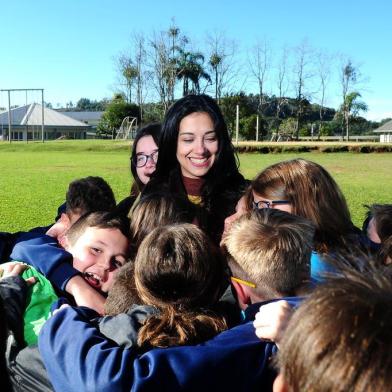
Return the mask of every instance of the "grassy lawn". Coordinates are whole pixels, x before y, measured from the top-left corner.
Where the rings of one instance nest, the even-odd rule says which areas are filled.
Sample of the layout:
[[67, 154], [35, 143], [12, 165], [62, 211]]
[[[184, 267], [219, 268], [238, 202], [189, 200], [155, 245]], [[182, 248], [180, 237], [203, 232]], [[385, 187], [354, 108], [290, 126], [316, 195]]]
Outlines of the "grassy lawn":
[[[129, 191], [131, 179], [129, 171], [129, 143], [106, 141], [61, 141], [63, 142], [32, 143], [28, 144], [16, 143], [10, 144], [0, 142], [0, 231], [11, 231], [26, 230], [32, 227], [50, 224], [55, 217], [57, 208], [64, 200], [66, 190], [69, 182], [76, 178], [92, 175], [103, 176], [112, 187], [119, 202]], [[320, 153], [313, 152], [300, 154], [296, 153], [268, 154], [240, 154], [240, 169], [246, 178], [251, 178], [268, 165], [283, 160], [301, 157], [314, 161], [324, 166], [333, 176], [341, 187], [346, 197], [355, 223], [360, 226], [364, 215], [363, 204], [380, 203], [392, 203], [392, 154]]]

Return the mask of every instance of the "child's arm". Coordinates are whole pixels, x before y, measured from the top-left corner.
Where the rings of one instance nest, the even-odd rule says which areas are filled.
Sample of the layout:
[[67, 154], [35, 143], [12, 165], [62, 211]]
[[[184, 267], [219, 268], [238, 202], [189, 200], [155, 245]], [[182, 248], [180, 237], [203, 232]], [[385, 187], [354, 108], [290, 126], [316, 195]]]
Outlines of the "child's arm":
[[[6, 320], [8, 327], [13, 333], [16, 340], [20, 345], [24, 345], [23, 322], [23, 316], [26, 308], [26, 304], [28, 287], [36, 282], [34, 277], [25, 280], [20, 276], [28, 266], [18, 263], [8, 263], [1, 266], [2, 277], [0, 280], [0, 294], [4, 307], [6, 315]], [[0, 322], [5, 322], [2, 319]]]
[[88, 310], [81, 308], [75, 308], [67, 306], [60, 309], [46, 322], [41, 331], [38, 343], [43, 360], [53, 386], [56, 391], [98, 390], [102, 392], [117, 391], [122, 390], [131, 391], [134, 375], [132, 363], [136, 356], [134, 350], [123, 350], [99, 334], [98, 330], [89, 322]]
[[65, 287], [69, 280], [80, 273], [72, 267], [72, 255], [63, 249], [59, 247], [58, 242], [52, 237], [36, 233], [27, 233], [20, 237], [11, 254], [11, 258], [14, 260], [22, 261], [33, 266], [46, 277], [59, 289], [65, 291]]
[[56, 240], [50, 236], [27, 233], [21, 239], [15, 246], [11, 255], [12, 259], [25, 262], [33, 266], [40, 272], [48, 278], [55, 287], [74, 296], [75, 301], [78, 305], [90, 307], [102, 315], [105, 299], [101, 294], [94, 289], [79, 275], [79, 271], [72, 267], [72, 255], [59, 246]]
[[93, 288], [79, 275], [78, 275], [71, 278], [67, 283], [65, 288], [67, 292], [73, 296], [75, 301], [78, 306], [85, 306], [90, 308], [102, 315], [104, 312], [105, 297]]
[[123, 349], [101, 335], [84, 314], [85, 308], [66, 307], [60, 310], [44, 324], [39, 337], [39, 349], [54, 388], [57, 392], [80, 391], [98, 391], [102, 392], [144, 390], [226, 390], [252, 390], [256, 384], [260, 388], [271, 380], [271, 373], [266, 370], [275, 345], [261, 342], [254, 334], [253, 327], [249, 322], [224, 332], [200, 345], [192, 346], [172, 347], [165, 349], [154, 349], [137, 356], [135, 349]]
[[256, 335], [261, 339], [270, 340], [274, 342], [278, 346], [283, 336], [293, 311], [292, 306], [286, 301], [282, 300], [280, 301], [272, 302], [261, 306], [258, 313], [256, 315], [253, 324], [255, 328]]

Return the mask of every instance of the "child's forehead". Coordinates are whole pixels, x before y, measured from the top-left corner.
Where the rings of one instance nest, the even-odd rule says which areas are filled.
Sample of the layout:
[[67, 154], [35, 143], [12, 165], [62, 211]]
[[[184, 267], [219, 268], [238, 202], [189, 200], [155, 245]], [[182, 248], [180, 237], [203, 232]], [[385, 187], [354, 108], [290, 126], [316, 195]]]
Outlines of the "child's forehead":
[[124, 239], [128, 241], [127, 237], [117, 228], [105, 228], [93, 226], [88, 226], [79, 238], [79, 240], [92, 241], [100, 241], [104, 243], [110, 243], [112, 239]]

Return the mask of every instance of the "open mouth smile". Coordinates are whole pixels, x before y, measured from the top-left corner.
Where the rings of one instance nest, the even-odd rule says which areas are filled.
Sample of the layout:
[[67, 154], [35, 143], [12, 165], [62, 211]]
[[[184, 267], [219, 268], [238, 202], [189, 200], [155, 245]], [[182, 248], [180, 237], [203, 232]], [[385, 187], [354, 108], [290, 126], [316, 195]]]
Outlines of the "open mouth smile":
[[100, 288], [101, 286], [101, 277], [98, 275], [94, 273], [90, 272], [84, 272], [83, 275], [84, 279], [89, 283], [89, 285], [95, 288]]
[[189, 159], [192, 164], [193, 165], [197, 167], [204, 167], [209, 165], [209, 157], [198, 158], [194, 158], [190, 157]]

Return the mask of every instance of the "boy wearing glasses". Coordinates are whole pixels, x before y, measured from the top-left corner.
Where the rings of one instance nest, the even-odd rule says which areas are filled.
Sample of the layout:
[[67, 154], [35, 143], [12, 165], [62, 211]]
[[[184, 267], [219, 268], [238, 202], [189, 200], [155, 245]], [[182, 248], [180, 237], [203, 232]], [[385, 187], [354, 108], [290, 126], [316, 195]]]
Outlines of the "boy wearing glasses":
[[231, 282], [236, 294], [239, 305], [244, 312], [246, 321], [253, 320], [261, 304], [284, 298], [294, 304], [298, 301], [297, 297], [306, 293], [310, 287], [310, 261], [314, 231], [313, 225], [306, 219], [275, 209], [260, 209], [244, 215], [233, 224], [223, 242], [227, 252], [228, 262], [232, 273]]

